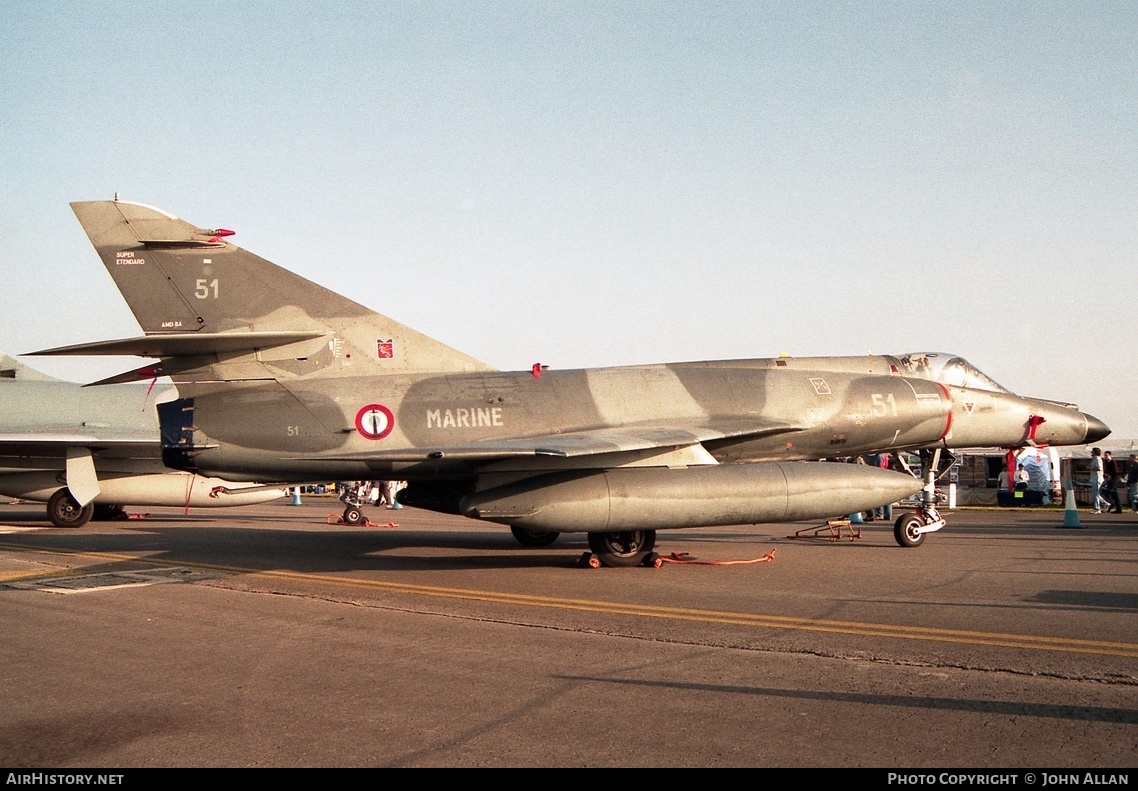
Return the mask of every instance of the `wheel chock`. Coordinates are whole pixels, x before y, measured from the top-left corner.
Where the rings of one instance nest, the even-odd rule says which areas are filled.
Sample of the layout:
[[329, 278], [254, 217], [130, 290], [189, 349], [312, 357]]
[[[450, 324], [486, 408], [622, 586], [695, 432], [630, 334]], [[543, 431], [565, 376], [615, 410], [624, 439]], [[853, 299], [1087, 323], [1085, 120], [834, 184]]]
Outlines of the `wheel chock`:
[[590, 568], [594, 569], [598, 568], [602, 565], [599, 558], [591, 552], [584, 552], [578, 560], [576, 564], [578, 568]]

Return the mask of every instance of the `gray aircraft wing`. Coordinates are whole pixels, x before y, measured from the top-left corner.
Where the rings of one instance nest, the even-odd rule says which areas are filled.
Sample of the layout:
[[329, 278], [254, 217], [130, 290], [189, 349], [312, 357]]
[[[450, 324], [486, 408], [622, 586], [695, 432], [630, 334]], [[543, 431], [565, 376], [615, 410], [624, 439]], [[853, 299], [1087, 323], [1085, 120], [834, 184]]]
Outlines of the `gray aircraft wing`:
[[192, 371], [216, 361], [216, 355], [231, 355], [235, 353], [257, 352], [320, 340], [322, 345], [325, 334], [323, 330], [279, 332], [259, 331], [215, 333], [171, 332], [58, 347], [32, 352], [27, 356], [106, 355], [123, 355], [156, 358], [163, 358], [163, 362], [154, 363], [88, 384], [94, 386], [127, 383], [163, 376], [175, 377], [187, 371]]
[[0, 494], [47, 503], [48, 517], [59, 527], [80, 527], [91, 517], [97, 504], [113, 511], [126, 505], [150, 505], [211, 507], [263, 502], [283, 496], [283, 489], [229, 483], [222, 497], [214, 493], [221, 481], [162, 469], [160, 431], [154, 403], [173, 395], [164, 387], [134, 385], [97, 392], [41, 373], [6, 355], [0, 354]]
[[78, 344], [31, 352], [26, 356], [105, 355], [126, 355], [156, 358], [254, 351], [272, 348], [323, 337], [324, 331], [299, 331], [295, 332], [238, 332], [216, 333], [158, 333], [136, 337]]
[[[443, 445], [404, 449], [380, 450], [330, 457], [347, 461], [422, 461], [430, 459], [446, 459], [470, 462], [488, 462], [505, 459], [536, 456], [570, 458], [653, 450], [665, 451], [725, 439], [752, 439], [802, 431], [801, 427], [785, 424], [744, 422], [736, 424], [694, 425], [672, 425], [653, 423], [495, 440], [459, 445]], [[319, 459], [331, 458], [325, 455]]]
[[112, 429], [102, 428], [87, 430], [71, 426], [61, 427], [38, 427], [30, 426], [17, 431], [0, 431], [0, 458], [15, 456], [64, 457], [69, 447], [87, 447], [94, 451], [114, 449], [117, 455], [137, 453], [156, 457], [159, 444], [159, 436], [157, 430], [150, 432], [116, 431]]
[[71, 448], [83, 447], [97, 453], [107, 451], [118, 457], [131, 456], [159, 457], [159, 428], [151, 407], [146, 409], [151, 396], [163, 396], [166, 388], [135, 401], [125, 393], [141, 394], [141, 390], [122, 391], [104, 395], [82, 394], [79, 385], [62, 381], [25, 366], [9, 356], [0, 354], [0, 459], [16, 457], [63, 458]]

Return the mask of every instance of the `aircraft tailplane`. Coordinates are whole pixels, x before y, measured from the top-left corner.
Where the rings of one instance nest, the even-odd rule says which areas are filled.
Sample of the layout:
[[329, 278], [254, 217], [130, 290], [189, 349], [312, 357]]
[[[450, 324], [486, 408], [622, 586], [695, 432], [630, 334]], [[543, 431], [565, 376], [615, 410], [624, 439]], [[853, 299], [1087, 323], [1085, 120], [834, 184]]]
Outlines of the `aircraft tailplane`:
[[[74, 202], [71, 207], [148, 338], [179, 337], [155, 348], [170, 350], [162, 359], [194, 358], [195, 365], [173, 377], [175, 381], [344, 376], [365, 374], [490, 370], [489, 366], [228, 242], [232, 230], [200, 228], [150, 206], [117, 201]], [[257, 339], [274, 337], [272, 344]]]

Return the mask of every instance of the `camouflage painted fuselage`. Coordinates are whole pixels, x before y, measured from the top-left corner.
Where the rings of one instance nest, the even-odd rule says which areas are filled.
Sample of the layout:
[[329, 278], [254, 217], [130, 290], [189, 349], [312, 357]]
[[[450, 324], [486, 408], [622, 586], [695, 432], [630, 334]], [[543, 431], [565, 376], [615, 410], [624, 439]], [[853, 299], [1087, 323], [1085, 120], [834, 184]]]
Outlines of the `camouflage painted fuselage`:
[[[544, 372], [536, 379], [531, 372], [372, 376], [195, 386], [190, 428], [167, 444], [188, 451], [168, 461], [207, 473], [259, 477], [269, 473], [283, 479], [394, 477], [407, 480], [535, 468], [535, 458], [468, 459], [460, 449], [506, 440], [586, 433], [598, 443], [608, 443], [590, 456], [624, 452], [630, 461], [662, 453], [628, 446], [628, 435], [677, 432], [663, 447], [669, 450], [699, 442], [715, 463], [803, 460], [926, 447], [1018, 446], [1029, 437], [1031, 416], [1044, 417], [1033, 440], [1041, 444], [1074, 444], [1086, 441], [1089, 426], [1085, 414], [1053, 403], [1003, 393], [942, 385], [936, 381], [893, 374], [836, 370], [844, 359], [858, 360], [869, 369], [876, 358], [729, 361]], [[381, 436], [360, 421], [367, 409], [387, 409]], [[551, 453], [548, 464], [563, 468], [567, 460]], [[612, 466], [614, 459], [603, 457], [595, 466]], [[589, 466], [589, 456], [575, 460], [578, 467]]]

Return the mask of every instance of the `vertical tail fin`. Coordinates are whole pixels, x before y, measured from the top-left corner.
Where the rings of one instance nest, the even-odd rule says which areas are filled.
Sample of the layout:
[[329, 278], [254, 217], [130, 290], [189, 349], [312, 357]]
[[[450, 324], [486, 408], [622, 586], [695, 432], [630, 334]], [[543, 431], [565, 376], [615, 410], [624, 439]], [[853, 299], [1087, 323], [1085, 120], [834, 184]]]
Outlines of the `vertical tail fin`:
[[[249, 363], [269, 365], [273, 376], [329, 376], [386, 373], [489, 370], [489, 366], [238, 247], [226, 241], [232, 231], [199, 228], [150, 206], [118, 201], [72, 202], [73, 210], [146, 335], [193, 334], [188, 347], [210, 357], [211, 375], [218, 376], [217, 365], [227, 365], [230, 371], [249, 371]], [[312, 340], [270, 348], [258, 347], [252, 341], [238, 353], [218, 354], [218, 337], [275, 332], [307, 332], [319, 335]]]

